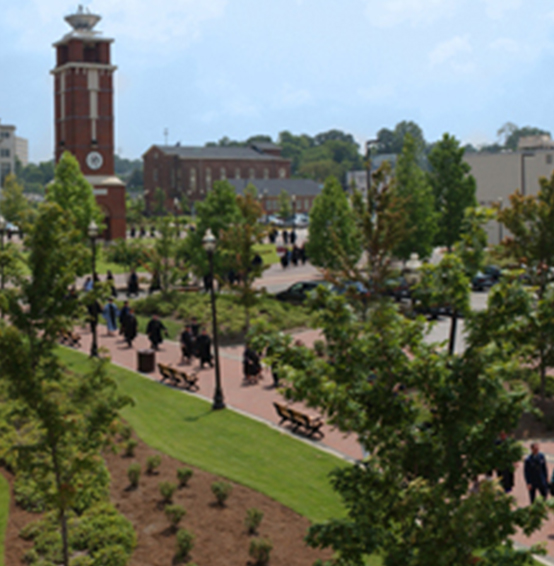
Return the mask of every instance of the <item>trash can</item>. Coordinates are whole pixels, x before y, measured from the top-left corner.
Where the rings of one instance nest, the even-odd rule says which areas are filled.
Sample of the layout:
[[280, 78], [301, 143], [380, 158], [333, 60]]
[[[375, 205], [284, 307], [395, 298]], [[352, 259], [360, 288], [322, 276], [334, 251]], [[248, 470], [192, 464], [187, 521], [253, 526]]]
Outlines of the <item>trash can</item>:
[[142, 373], [150, 373], [154, 371], [155, 367], [155, 354], [154, 350], [150, 349], [145, 349], [137, 351], [137, 361], [138, 371]]

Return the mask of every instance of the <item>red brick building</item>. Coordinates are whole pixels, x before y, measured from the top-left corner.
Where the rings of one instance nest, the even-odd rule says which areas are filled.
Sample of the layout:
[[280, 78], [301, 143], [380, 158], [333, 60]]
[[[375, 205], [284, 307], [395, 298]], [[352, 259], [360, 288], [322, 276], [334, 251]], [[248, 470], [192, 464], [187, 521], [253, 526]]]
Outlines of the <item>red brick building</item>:
[[101, 18], [80, 8], [78, 12], [64, 18], [74, 29], [53, 45], [56, 50], [56, 66], [52, 71], [54, 78], [55, 124], [55, 157], [57, 162], [65, 150], [70, 151], [78, 160], [83, 174], [92, 186], [98, 203], [105, 213], [107, 227], [105, 239], [124, 238], [126, 233], [125, 216], [125, 184], [114, 175], [114, 126], [113, 103], [113, 73], [117, 68], [110, 63], [110, 47], [113, 39], [103, 37], [93, 29]]
[[204, 199], [215, 180], [289, 179], [291, 170], [291, 162], [281, 157], [279, 146], [268, 143], [258, 143], [248, 147], [234, 147], [220, 146], [204, 147], [168, 146], [154, 145], [143, 155], [144, 169], [144, 184], [146, 204], [149, 211], [153, 211], [155, 190], [159, 187], [165, 192], [165, 209], [173, 210], [175, 198], [180, 202], [184, 195], [190, 204]]

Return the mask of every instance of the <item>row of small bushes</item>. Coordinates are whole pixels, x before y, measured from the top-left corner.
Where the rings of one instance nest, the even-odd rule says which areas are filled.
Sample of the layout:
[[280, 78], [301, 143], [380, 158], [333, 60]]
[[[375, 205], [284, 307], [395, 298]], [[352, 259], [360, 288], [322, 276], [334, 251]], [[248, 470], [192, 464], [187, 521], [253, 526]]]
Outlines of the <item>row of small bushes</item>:
[[[185, 321], [196, 318], [201, 325], [210, 326], [210, 319], [209, 296], [204, 293], [187, 293], [171, 292], [165, 295], [158, 293], [136, 300], [133, 304], [137, 314], [148, 316], [155, 314], [165, 318], [170, 317]], [[260, 318], [267, 322], [272, 330], [281, 330], [309, 326], [311, 317], [305, 308], [284, 303], [265, 293], [257, 296], [256, 303], [250, 308], [250, 319]], [[244, 308], [234, 294], [225, 292], [218, 295], [217, 303], [218, 315], [218, 325], [221, 337], [225, 340], [232, 340], [242, 337], [246, 321]]]

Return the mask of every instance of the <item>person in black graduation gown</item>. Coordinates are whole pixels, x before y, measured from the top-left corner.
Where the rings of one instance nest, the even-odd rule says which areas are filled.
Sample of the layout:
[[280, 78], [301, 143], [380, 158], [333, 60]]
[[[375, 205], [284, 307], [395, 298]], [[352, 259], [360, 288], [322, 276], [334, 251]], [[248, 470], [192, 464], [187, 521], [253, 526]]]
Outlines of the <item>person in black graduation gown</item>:
[[204, 328], [202, 330], [196, 341], [196, 354], [200, 361], [200, 368], [203, 369], [205, 362], [211, 367], [213, 367], [212, 357], [211, 350], [211, 339]]
[[181, 359], [181, 363], [184, 363], [186, 358], [187, 363], [190, 363], [193, 355], [194, 340], [192, 332], [190, 325], [186, 325], [180, 336], [181, 351], [182, 355]]
[[132, 347], [132, 341], [136, 338], [137, 334], [137, 320], [134, 314], [134, 309], [130, 308], [127, 315], [125, 320], [125, 324], [124, 333], [125, 339], [129, 347]]
[[165, 333], [167, 337], [167, 330], [163, 323], [159, 320], [158, 315], [154, 314], [148, 324], [146, 329], [146, 333], [151, 343], [151, 348], [158, 351], [158, 347], [163, 341], [163, 334]]

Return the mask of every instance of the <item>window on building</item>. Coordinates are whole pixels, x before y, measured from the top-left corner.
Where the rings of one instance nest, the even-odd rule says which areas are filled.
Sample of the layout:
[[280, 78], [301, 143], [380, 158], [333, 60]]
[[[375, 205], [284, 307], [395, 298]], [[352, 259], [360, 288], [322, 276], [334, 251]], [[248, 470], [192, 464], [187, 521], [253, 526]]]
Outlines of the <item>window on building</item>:
[[281, 167], [280, 169], [279, 167], [279, 178], [285, 178], [286, 176], [286, 172], [285, 168]]
[[171, 187], [174, 188], [175, 188], [176, 180], [175, 170], [173, 169], [171, 169]]
[[9, 163], [4, 163], [0, 164], [0, 186], [3, 186], [5, 179], [11, 172], [11, 167]]
[[190, 188], [192, 191], [196, 191], [197, 185], [196, 187], [197, 180], [196, 173], [196, 169], [191, 167], [190, 172], [190, 177], [189, 184]]
[[220, 179], [222, 180], [226, 180], [227, 178], [226, 171], [225, 167], [221, 167], [220, 170]]
[[158, 181], [158, 169], [156, 168], [154, 168], [153, 173], [153, 180], [156, 184]]
[[211, 168], [207, 167], [209, 168], [206, 168], [205, 176], [206, 180], [205, 186], [206, 190], [210, 190], [212, 187], [212, 175]]
[[269, 179], [269, 170], [266, 168], [264, 168], [263, 173], [263, 178], [265, 179]]
[[0, 149], [0, 157], [10, 157], [10, 150], [8, 149]]
[[240, 168], [236, 167], [238, 168], [235, 168], [235, 179], [240, 179], [241, 177]]
[[250, 168], [249, 171], [249, 176], [248, 178], [250, 179], [254, 179], [255, 177], [255, 173], [254, 168]]
[[305, 200], [304, 198], [304, 211], [306, 211], [306, 212], [310, 210], [310, 199], [306, 198]]
[[546, 160], [546, 164], [551, 165], [553, 162], [553, 158], [552, 154], [546, 154], [545, 158]]
[[8, 131], [4, 131], [0, 132], [0, 138], [5, 139], [11, 138], [10, 137], [10, 132]]

